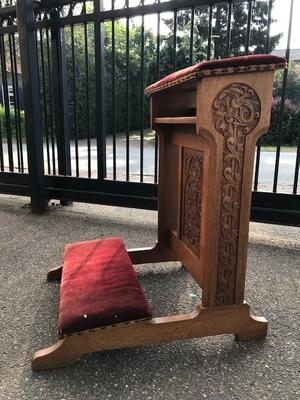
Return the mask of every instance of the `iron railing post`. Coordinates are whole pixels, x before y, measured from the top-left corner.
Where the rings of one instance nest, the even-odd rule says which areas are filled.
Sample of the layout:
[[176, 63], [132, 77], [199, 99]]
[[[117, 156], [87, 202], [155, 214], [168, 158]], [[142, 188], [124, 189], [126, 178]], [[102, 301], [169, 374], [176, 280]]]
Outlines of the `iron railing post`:
[[[53, 84], [52, 89], [54, 112], [55, 128], [57, 144], [58, 168], [58, 174], [64, 176], [71, 175], [70, 137], [69, 130], [67, 88], [67, 71], [65, 49], [65, 40], [64, 29], [55, 26], [51, 28], [51, 45], [52, 67], [52, 80]], [[55, 10], [51, 13], [51, 17], [54, 21], [59, 18], [59, 13]], [[60, 203], [65, 206], [73, 203], [67, 200], [61, 200]]]
[[31, 209], [33, 213], [41, 213], [46, 210], [48, 201], [45, 196], [44, 183], [44, 171], [43, 148], [42, 128], [39, 85], [37, 77], [38, 75], [38, 64], [36, 46], [35, 21], [32, 0], [23, 0], [17, 2], [17, 10], [18, 26], [20, 49], [20, 59], [22, 72], [25, 118], [25, 124], [27, 143], [28, 166], [31, 190]]
[[[52, 74], [52, 91], [54, 110], [55, 128], [57, 143], [58, 167], [58, 171], [59, 175], [71, 175], [70, 139], [69, 132], [68, 110], [67, 87], [67, 72], [65, 52], [65, 37], [63, 28], [53, 26], [51, 29], [51, 38]], [[51, 13], [51, 17], [54, 21], [60, 17], [56, 10]]]
[[5, 113], [5, 125], [7, 137], [8, 156], [9, 166], [9, 171], [14, 173], [13, 150], [12, 135], [12, 131], [10, 115], [10, 108], [8, 88], [8, 78], [7, 74], [6, 55], [6, 49], [4, 35], [1, 35], [0, 40], [0, 50], [1, 66], [2, 90], [3, 102]]
[[[98, 179], [101, 183], [106, 177], [106, 143], [105, 120], [105, 110], [104, 87], [104, 66], [105, 62], [104, 57], [104, 29], [103, 24], [96, 18], [95, 27], [95, 58], [96, 80], [96, 133], [97, 139]], [[96, 17], [103, 11], [103, 0], [94, 0], [94, 13]]]

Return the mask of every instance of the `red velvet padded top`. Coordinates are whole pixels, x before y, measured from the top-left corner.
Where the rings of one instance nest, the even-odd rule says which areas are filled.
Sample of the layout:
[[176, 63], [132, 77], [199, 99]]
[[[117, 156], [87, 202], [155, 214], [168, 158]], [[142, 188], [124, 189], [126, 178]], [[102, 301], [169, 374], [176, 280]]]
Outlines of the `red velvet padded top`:
[[[257, 67], [258, 70], [284, 68], [286, 65], [286, 61], [284, 58], [266, 54], [257, 54], [255, 55], [241, 56], [215, 60], [205, 61], [175, 72], [167, 76], [146, 88], [145, 93], [149, 95], [198, 76], [208, 75], [223, 74], [236, 72], [247, 71], [247, 67], [251, 70], [253, 69], [249, 67]], [[234, 67], [235, 71], [229, 69]]]
[[58, 330], [60, 339], [66, 335], [118, 323], [140, 319], [147, 319], [152, 317], [151, 310], [141, 287], [122, 239], [118, 238], [102, 239], [66, 245], [63, 262], [63, 270], [60, 293]]

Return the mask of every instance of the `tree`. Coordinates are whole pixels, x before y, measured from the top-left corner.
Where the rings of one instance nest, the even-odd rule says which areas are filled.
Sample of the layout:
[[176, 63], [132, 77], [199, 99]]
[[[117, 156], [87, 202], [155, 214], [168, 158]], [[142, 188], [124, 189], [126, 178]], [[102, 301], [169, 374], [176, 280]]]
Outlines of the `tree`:
[[[70, 29], [65, 30], [65, 45], [66, 49], [69, 96], [69, 114], [71, 137], [75, 138], [75, 119], [78, 125], [78, 138], [85, 138], [87, 134], [87, 121], [89, 121], [90, 137], [96, 137], [95, 122], [96, 105], [95, 78], [95, 42], [93, 25], [89, 25], [86, 29], [82, 26], [74, 27], [74, 43], [75, 69], [72, 58], [72, 33]], [[119, 20], [104, 23], [104, 53], [105, 67], [104, 72], [106, 133], [119, 132], [125, 132], [127, 125], [127, 116], [126, 107], [127, 95], [126, 86], [127, 72], [126, 25]], [[144, 83], [141, 87], [142, 67], [141, 46], [142, 40], [141, 27], [131, 23], [129, 31], [128, 76], [130, 84], [130, 89], [128, 94], [129, 104], [129, 119], [128, 123], [131, 130], [140, 129], [141, 97], [144, 87], [155, 80], [155, 37], [151, 30], [144, 30]], [[146, 126], [148, 123], [148, 108], [145, 104], [144, 109]], [[74, 73], [76, 77], [75, 90], [73, 81]], [[115, 125], [113, 111], [115, 107], [116, 118]], [[112, 31], [114, 28], [114, 45]], [[115, 95], [113, 97], [113, 86]], [[75, 116], [75, 109], [78, 114]], [[76, 108], [74, 103], [76, 98]]]
[[[128, 37], [127, 32], [126, 20], [116, 20], [104, 22], [104, 51], [105, 69], [104, 73], [105, 99], [106, 133], [125, 132], [128, 126], [130, 130], [136, 130], [148, 126], [149, 103], [143, 98], [143, 88], [158, 78], [156, 69], [157, 61], [157, 37], [150, 28], [145, 29], [130, 20]], [[70, 27], [65, 29], [65, 36], [67, 64], [70, 130], [71, 138], [75, 138], [75, 125], [77, 125], [77, 136], [84, 139], [89, 131], [90, 138], [97, 136], [95, 124], [96, 104], [95, 74], [100, 72], [95, 70], [95, 47], [94, 24], [83, 24], [73, 27], [73, 35]], [[164, 19], [168, 32], [161, 36], [160, 51], [160, 76], [164, 76], [172, 71], [206, 59], [208, 54], [209, 28], [209, 7], [195, 8], [194, 19], [193, 41], [191, 47], [191, 28], [192, 10], [177, 10], [177, 23], [176, 37], [173, 30], [174, 24], [174, 19]], [[228, 8], [227, 4], [215, 4], [212, 9], [211, 58], [226, 57], [226, 50]], [[232, 13], [232, 29], [230, 49], [230, 55], [244, 54], [247, 34], [247, 7], [245, 2], [234, 2]], [[263, 52], [266, 48], [266, 37], [268, 17], [268, 7], [266, 2], [254, 2], [249, 51], [256, 53]], [[270, 52], [279, 40], [280, 34], [270, 37]], [[144, 113], [144, 127], [141, 119], [142, 109]], [[129, 91], [127, 94], [127, 73], [129, 81]], [[75, 63], [73, 65], [73, 42]], [[129, 119], [127, 121], [127, 103]], [[129, 50], [127, 55], [127, 46]]]
[[280, 118], [281, 104], [281, 97], [277, 97], [273, 99], [272, 106], [272, 110], [270, 127], [269, 131], [267, 135], [263, 136], [262, 141], [262, 145], [277, 145], [277, 138], [278, 130], [281, 117], [281, 138], [280, 142], [282, 146], [283, 145], [297, 146], [300, 130], [300, 106], [298, 106], [289, 99], [285, 99], [283, 106], [283, 112]]
[[[289, 62], [288, 71], [288, 76], [286, 85], [285, 96], [289, 99], [294, 103], [300, 106], [300, 71], [296, 69], [295, 62]], [[283, 70], [279, 70], [275, 72], [274, 83], [274, 97], [280, 97], [282, 92]]]
[[[126, 103], [128, 95], [129, 103], [128, 107], [129, 115], [129, 125], [130, 129], [135, 130], [141, 128], [141, 115], [142, 99], [144, 87], [151, 83], [155, 80], [155, 46], [156, 40], [154, 35], [151, 30], [145, 30], [143, 38], [144, 42], [143, 61], [142, 58], [142, 28], [134, 23], [130, 25], [129, 34], [129, 41], [128, 45], [129, 51], [127, 56], [126, 44], [126, 25], [119, 21], [115, 21], [114, 25], [115, 37], [115, 96], [117, 117], [116, 132], [126, 131], [127, 119], [127, 110]], [[112, 23], [105, 24], [105, 42], [104, 44], [105, 52], [106, 112], [107, 118], [108, 132], [112, 132], [113, 110], [113, 95], [112, 91], [113, 77], [113, 70], [112, 66], [113, 60], [112, 35]], [[127, 73], [127, 58], [128, 56], [128, 67], [129, 93], [127, 93], [126, 85]], [[144, 104], [144, 112], [145, 114], [144, 123], [148, 124], [148, 120], [147, 116], [148, 108]], [[142, 83], [142, 75], [145, 76]]]
[[[285, 92], [285, 100], [282, 108], [282, 98], [281, 100], [282, 93], [283, 71], [281, 70], [275, 71], [274, 86], [272, 108], [271, 122], [269, 131], [267, 135], [263, 137], [262, 144], [265, 145], [275, 145], [277, 142], [278, 129], [281, 121], [281, 145], [297, 145], [300, 132], [300, 74], [297, 70], [294, 63], [290, 61], [288, 68], [288, 73]], [[281, 113], [281, 108], [282, 110], [282, 116]]]
[[[191, 10], [184, 10], [178, 12], [177, 25], [177, 61], [176, 68], [180, 68], [194, 62], [198, 62], [206, 59], [209, 51], [208, 47], [209, 33], [209, 6], [204, 6], [195, 8], [193, 33], [194, 39], [193, 48], [194, 56], [192, 61], [187, 56], [189, 53], [189, 34], [191, 27]], [[247, 3], [243, 2], [234, 2], [232, 8], [231, 35], [229, 55], [241, 55], [245, 53], [247, 37], [247, 30], [248, 10]], [[224, 4], [217, 4], [213, 6], [212, 15], [211, 50], [211, 58], [222, 58], [228, 56], [226, 51], [228, 12], [228, 5]], [[268, 4], [265, 2], [255, 2], [253, 6], [249, 48], [250, 53], [264, 53], [267, 48], [266, 42], [267, 38], [268, 12]], [[163, 55], [170, 63], [170, 48], [173, 48], [174, 39], [171, 36], [166, 39], [166, 43], [163, 49]], [[269, 53], [273, 50], [280, 40], [281, 33], [270, 37]], [[165, 19], [164, 21], [171, 31], [174, 25], [174, 19]], [[163, 62], [168, 65], [166, 61]]]

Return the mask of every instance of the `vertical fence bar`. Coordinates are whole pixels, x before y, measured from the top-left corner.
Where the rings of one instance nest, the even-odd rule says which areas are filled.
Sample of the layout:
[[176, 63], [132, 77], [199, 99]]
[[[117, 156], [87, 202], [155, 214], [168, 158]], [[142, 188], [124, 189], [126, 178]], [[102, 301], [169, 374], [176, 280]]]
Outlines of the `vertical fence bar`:
[[21, 168], [20, 172], [24, 172], [24, 168], [23, 149], [22, 126], [21, 121], [21, 108], [20, 99], [19, 86], [18, 73], [17, 56], [16, 52], [17, 52], [15, 37], [15, 33], [13, 33], [12, 40], [12, 45], [14, 61], [14, 65], [15, 85], [15, 101], [17, 113], [18, 132], [19, 136], [20, 156], [20, 160]]
[[[54, 111], [57, 144], [58, 166], [58, 171], [59, 175], [71, 175], [70, 139], [69, 135], [68, 116], [67, 85], [67, 73], [65, 51], [65, 41], [63, 28], [52, 27], [51, 30], [52, 72]], [[51, 12], [51, 17], [54, 21], [59, 19], [58, 11]]]
[[2, 122], [0, 119], [0, 171], [4, 172], [4, 165], [3, 148], [2, 131]]
[[157, 183], [158, 181], [158, 146], [159, 144], [158, 139], [158, 135], [156, 131], [155, 133], [154, 151], [154, 183]]
[[[126, 181], [129, 181], [129, 166], [130, 158], [129, 160], [130, 154], [130, 143], [129, 139], [130, 127], [130, 109], [129, 105], [130, 91], [129, 85], [130, 71], [129, 56], [130, 36], [130, 32], [129, 19], [127, 16], [126, 21]], [[128, 9], [128, 0], [126, 0], [126, 6]]]
[[191, 19], [190, 36], [190, 40], [189, 57], [189, 64], [192, 65], [193, 63], [193, 59], [194, 41], [194, 23], [195, 11], [195, 7], [192, 7], [191, 10]]
[[245, 54], [248, 54], [249, 52], [250, 41], [251, 33], [251, 24], [252, 20], [253, 6], [254, 0], [248, 0], [248, 5], [247, 24], [246, 37], [245, 50]]
[[268, 54], [270, 50], [270, 32], [272, 20], [272, 14], [273, 0], [269, 0], [268, 7], [268, 13], [267, 30], [266, 36], [265, 49], [265, 53]]
[[[35, 40], [36, 48], [37, 60], [37, 64], [38, 74], [36, 78], [37, 79], [37, 83], [41, 94], [41, 78], [40, 63], [40, 59], [38, 49], [38, 40], [39, 42], [38, 35], [38, 31], [39, 30], [35, 29]], [[42, 109], [43, 105], [41, 99], [41, 95], [40, 97], [40, 101], [41, 119], [42, 137], [42, 138], [44, 137], [43, 128], [43, 122], [42, 115], [43, 117]], [[43, 158], [44, 156], [44, 141], [43, 143]], [[44, 174], [45, 172], [45, 161], [44, 163]], [[43, 139], [42, 140], [43, 142]]]
[[73, 101], [74, 123], [75, 145], [75, 157], [76, 173], [76, 177], [79, 177], [79, 159], [78, 138], [78, 126], [77, 105], [77, 99], [76, 78], [77, 77], [76, 70], [76, 60], [75, 53], [74, 32], [74, 26], [72, 23], [71, 28], [71, 44], [72, 72], [72, 81]]
[[46, 143], [47, 165], [47, 169], [49, 175], [51, 172], [50, 158], [49, 141], [48, 116], [47, 103], [46, 85], [45, 72], [45, 61], [44, 52], [43, 35], [43, 31], [44, 30], [40, 29], [40, 46], [41, 68], [41, 74], [42, 94], [43, 92], [42, 98], [43, 104], [44, 124], [44, 128]]
[[[111, 61], [112, 65], [112, 134], [113, 156], [113, 178], [115, 181], [116, 177], [116, 57], [115, 50], [116, 52], [115, 39], [115, 21], [114, 18], [111, 22], [111, 26], [112, 32], [111, 30], [112, 39], [111, 37], [112, 43], [112, 57]], [[112, 0], [111, 5], [113, 11], [114, 9], [114, 0]]]
[[[254, 181], [254, 191], [257, 191], [258, 187], [259, 168], [260, 166], [261, 145], [261, 139], [260, 137], [257, 143], [256, 158], [255, 164]], [[268, 12], [267, 29], [265, 45], [265, 53], [267, 54], [269, 53], [270, 45], [270, 30], [272, 19], [272, 6], [273, 0], [269, 0], [268, 7]]]
[[46, 28], [46, 41], [47, 55], [48, 83], [48, 87], [49, 93], [48, 91], [49, 99], [49, 104], [50, 126], [51, 140], [52, 170], [52, 174], [56, 176], [56, 162], [55, 147], [54, 126], [53, 120], [54, 118], [53, 108], [52, 87], [51, 61], [50, 52], [50, 45], [49, 30], [50, 29]]
[[11, 74], [11, 78], [13, 93], [14, 99], [13, 103], [14, 119], [14, 124], [16, 140], [18, 169], [19, 173], [21, 170], [21, 163], [20, 148], [19, 129], [18, 116], [16, 102], [16, 79], [15, 72], [14, 59], [13, 52], [12, 37], [14, 33], [8, 35], [9, 43], [9, 54], [10, 62]]
[[229, 2], [228, 5], [227, 23], [227, 27], [226, 42], [226, 57], [229, 57], [230, 53], [231, 34], [232, 28], [232, 2]]
[[[280, 157], [281, 141], [282, 123], [283, 117], [285, 98], [288, 73], [288, 69], [286, 68], [283, 73], [283, 80], [281, 96], [280, 111], [277, 139], [276, 154], [274, 174], [273, 187], [273, 192], [277, 192], [277, 187]], [[289, 62], [290, 52], [290, 42], [291, 38], [292, 20], [293, 14], [294, 0], [291, 0], [290, 5], [290, 11], [289, 22], [288, 35], [286, 53], [285, 57], [288, 63]]]
[[106, 175], [106, 145], [105, 128], [104, 85], [104, 30], [100, 21], [99, 13], [103, 10], [103, 0], [94, 0], [94, 13], [96, 18], [94, 31], [95, 35], [95, 64], [96, 72], [95, 76], [96, 82], [96, 123], [97, 145], [98, 171], [98, 179], [101, 181], [105, 179]]
[[24, 93], [25, 122], [27, 139], [28, 161], [29, 174], [31, 185], [31, 209], [33, 213], [40, 213], [45, 211], [47, 204], [44, 191], [44, 172], [43, 149], [41, 115], [40, 98], [40, 92], [37, 81], [38, 71], [36, 45], [36, 39], [34, 29], [35, 22], [34, 17], [32, 0], [17, 1], [17, 11], [20, 51], [20, 55]]
[[[156, 80], [160, 80], [160, 40], [161, 42], [160, 34], [160, 30], [161, 16], [159, 12], [157, 15], [157, 31], [156, 52]], [[158, 135], [156, 131], [155, 134], [155, 139], [154, 168], [154, 183], [158, 183]]]
[[12, 138], [12, 134], [10, 114], [10, 107], [9, 100], [8, 85], [7, 70], [6, 61], [5, 48], [4, 35], [1, 35], [0, 42], [0, 50], [1, 64], [2, 76], [3, 94], [3, 98], [5, 113], [5, 122], [7, 142], [8, 151], [9, 171], [12, 172], [14, 171], [13, 153]]
[[208, 43], [207, 56], [207, 60], [210, 60], [211, 58], [211, 51], [212, 33], [212, 15], [213, 7], [211, 4], [209, 7], [209, 19], [208, 36]]
[[297, 153], [295, 167], [294, 177], [293, 190], [293, 194], [297, 195], [298, 180], [299, 176], [300, 158], [300, 133], [298, 137]]
[[174, 10], [174, 14], [173, 29], [173, 53], [172, 57], [173, 65], [173, 71], [177, 70], [176, 69], [177, 59], [177, 22], [177, 10]]
[[157, 15], [157, 30], [156, 49], [156, 80], [159, 80], [160, 78], [160, 53], [161, 37], [160, 32], [161, 16], [159, 12]]
[[141, 108], [140, 123], [140, 182], [143, 182], [144, 178], [144, 171], [143, 173], [144, 165], [144, 15], [142, 15], [141, 36], [141, 62], [140, 95]]
[[91, 142], [90, 121], [90, 100], [89, 95], [90, 97], [89, 84], [89, 64], [88, 43], [88, 29], [86, 21], [84, 24], [84, 37], [85, 59], [85, 78], [86, 82], [85, 93], [86, 118], [87, 136], [87, 144], [88, 166], [88, 178], [92, 177], [91, 176]]

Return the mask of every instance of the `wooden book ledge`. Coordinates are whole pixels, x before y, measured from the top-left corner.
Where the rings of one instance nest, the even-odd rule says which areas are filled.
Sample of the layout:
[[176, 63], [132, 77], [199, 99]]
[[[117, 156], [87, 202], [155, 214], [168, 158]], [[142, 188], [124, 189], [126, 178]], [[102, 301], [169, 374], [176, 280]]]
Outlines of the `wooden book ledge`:
[[[287, 66], [284, 59], [270, 55], [256, 55], [204, 62], [174, 73], [147, 88], [145, 92], [151, 96], [151, 124], [159, 136], [159, 182], [158, 239], [156, 247], [126, 251], [123, 242], [117, 238], [87, 242], [67, 246], [63, 266], [49, 272], [47, 280], [62, 278], [60, 308], [58, 325], [60, 338], [55, 345], [34, 354], [32, 365], [33, 370], [55, 368], [73, 364], [82, 354], [104, 350], [165, 342], [175, 340], [230, 333], [242, 340], [261, 338], [267, 334], [267, 321], [263, 318], [251, 316], [249, 306], [244, 300], [244, 295], [254, 153], [257, 139], [268, 131], [270, 119], [274, 70]], [[180, 261], [202, 289], [202, 301], [193, 313], [151, 319], [151, 311], [131, 265], [167, 261]]]

